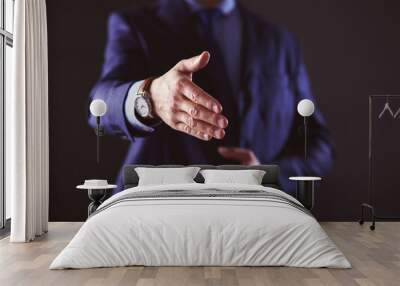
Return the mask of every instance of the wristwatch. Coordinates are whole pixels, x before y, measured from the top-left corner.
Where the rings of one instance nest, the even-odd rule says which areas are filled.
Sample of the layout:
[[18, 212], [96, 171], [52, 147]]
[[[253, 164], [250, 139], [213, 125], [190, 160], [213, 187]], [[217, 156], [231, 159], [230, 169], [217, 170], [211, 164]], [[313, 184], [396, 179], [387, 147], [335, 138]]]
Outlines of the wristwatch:
[[154, 117], [153, 112], [153, 108], [151, 100], [149, 91], [151, 84], [155, 77], [151, 77], [144, 80], [136, 95], [136, 97], [134, 103], [134, 107], [137, 114], [141, 117], [145, 119], [153, 119]]

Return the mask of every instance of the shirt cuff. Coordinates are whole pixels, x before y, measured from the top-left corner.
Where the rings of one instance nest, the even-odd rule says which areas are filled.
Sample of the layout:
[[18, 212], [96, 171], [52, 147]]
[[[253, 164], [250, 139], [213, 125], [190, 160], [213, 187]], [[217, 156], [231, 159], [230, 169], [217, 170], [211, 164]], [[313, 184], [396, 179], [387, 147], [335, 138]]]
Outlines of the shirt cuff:
[[137, 115], [135, 111], [135, 102], [137, 94], [138, 91], [143, 82], [144, 81], [139, 81], [137, 82], [136, 82], [129, 88], [127, 96], [125, 101], [124, 108], [125, 116], [127, 120], [132, 126], [134, 128], [141, 131], [146, 132], [153, 132], [155, 128], [159, 123], [160, 122], [156, 122], [155, 124], [148, 125], [142, 122], [140, 118], [141, 117]]

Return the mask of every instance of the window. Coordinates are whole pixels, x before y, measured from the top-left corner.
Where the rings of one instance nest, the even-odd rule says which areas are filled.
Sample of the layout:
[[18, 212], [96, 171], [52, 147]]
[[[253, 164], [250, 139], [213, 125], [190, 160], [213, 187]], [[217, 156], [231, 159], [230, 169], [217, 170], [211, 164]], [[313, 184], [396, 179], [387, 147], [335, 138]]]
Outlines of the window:
[[6, 93], [7, 94], [11, 92], [11, 75], [13, 62], [12, 53], [13, 44], [14, 0], [0, 0], [0, 228], [4, 228], [6, 224], [7, 220], [9, 220], [11, 216], [10, 205], [11, 207], [10, 195], [4, 187], [4, 144], [5, 140], [4, 135], [4, 110]]

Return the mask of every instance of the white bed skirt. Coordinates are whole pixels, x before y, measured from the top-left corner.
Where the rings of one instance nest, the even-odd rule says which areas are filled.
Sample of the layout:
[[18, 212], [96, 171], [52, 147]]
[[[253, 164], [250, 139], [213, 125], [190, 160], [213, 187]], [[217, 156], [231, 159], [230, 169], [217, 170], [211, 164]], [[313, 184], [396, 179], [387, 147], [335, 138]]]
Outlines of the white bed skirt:
[[[132, 192], [144, 192], [150, 190], [204, 190], [204, 184], [185, 184], [154, 187], [137, 187], [122, 192], [106, 201], [101, 207], [110, 206], [87, 220], [70, 243], [53, 262], [50, 269], [108, 267], [135, 265], [156, 266], [280, 266], [349, 268], [350, 264], [341, 252], [329, 238], [314, 217], [290, 205], [274, 201], [239, 198], [183, 198], [128, 200], [113, 204], [119, 198]], [[267, 191], [294, 201], [291, 197], [278, 190], [264, 187], [213, 184], [206, 187], [221, 190], [255, 189]]]

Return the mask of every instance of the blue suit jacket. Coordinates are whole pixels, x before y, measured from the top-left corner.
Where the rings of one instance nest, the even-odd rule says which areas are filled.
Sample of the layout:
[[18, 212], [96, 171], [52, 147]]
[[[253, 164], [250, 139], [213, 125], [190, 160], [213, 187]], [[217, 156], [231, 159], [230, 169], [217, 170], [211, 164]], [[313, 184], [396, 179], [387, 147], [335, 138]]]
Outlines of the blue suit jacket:
[[[131, 140], [131, 145], [125, 160], [124, 164], [231, 164], [217, 153], [217, 147], [227, 145], [252, 149], [262, 164], [275, 163], [280, 165], [282, 171], [280, 182], [284, 190], [291, 193], [295, 187], [288, 181], [288, 176], [311, 174], [323, 176], [330, 169], [332, 162], [332, 145], [321, 114], [317, 109], [310, 121], [309, 148], [309, 158], [306, 162], [303, 157], [304, 139], [301, 133], [302, 121], [296, 110], [297, 103], [302, 99], [312, 99], [309, 82], [298, 44], [286, 30], [265, 21], [238, 4], [243, 24], [241, 87], [238, 96], [234, 97], [237, 104], [229, 110], [224, 110], [230, 122], [225, 139], [221, 141], [204, 142], [174, 130], [162, 123], [153, 133], [145, 133], [132, 127], [127, 121], [124, 114], [124, 102], [130, 86], [135, 82], [151, 76], [162, 75], [182, 59], [197, 55], [208, 48], [198, 35], [193, 17], [182, 0], [160, 0], [154, 6], [112, 13], [109, 19], [108, 41], [101, 78], [93, 89], [91, 97], [105, 100], [108, 106], [107, 114], [101, 119], [107, 133], [122, 136]], [[194, 82], [222, 102], [232, 97], [232, 90], [208, 68], [194, 75]], [[89, 122], [94, 127], [95, 119], [90, 117]], [[121, 184], [121, 173], [117, 183]]]

